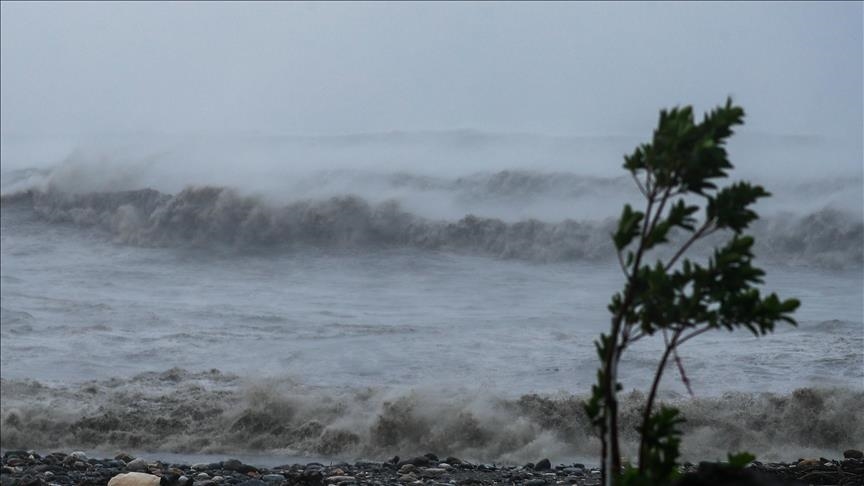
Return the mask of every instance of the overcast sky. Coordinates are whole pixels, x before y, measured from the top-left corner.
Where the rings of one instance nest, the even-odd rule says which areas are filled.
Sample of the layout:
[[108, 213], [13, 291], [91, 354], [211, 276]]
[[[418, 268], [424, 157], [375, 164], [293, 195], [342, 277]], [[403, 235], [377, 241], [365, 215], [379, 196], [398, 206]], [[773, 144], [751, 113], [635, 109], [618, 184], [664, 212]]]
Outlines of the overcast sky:
[[642, 134], [654, 125], [659, 107], [692, 102], [700, 111], [723, 101], [730, 94], [748, 110], [748, 129], [775, 133], [833, 135], [860, 140], [862, 127], [862, 2], [765, 4], [529, 3], [329, 3], [60, 3], [2, 3], [2, 130], [5, 135], [114, 132], [150, 132], [167, 133], [261, 131], [269, 133], [322, 134], [406, 130], [472, 129], [560, 134]]

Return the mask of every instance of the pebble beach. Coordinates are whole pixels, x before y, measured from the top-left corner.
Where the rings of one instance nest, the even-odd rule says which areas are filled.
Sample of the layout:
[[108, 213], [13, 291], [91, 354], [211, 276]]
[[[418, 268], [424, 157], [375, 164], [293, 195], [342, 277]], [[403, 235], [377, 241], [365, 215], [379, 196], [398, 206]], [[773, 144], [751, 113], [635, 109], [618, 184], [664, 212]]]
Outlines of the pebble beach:
[[[1, 486], [104, 486], [115, 476], [127, 473], [143, 473], [154, 476], [166, 486], [285, 486], [291, 485], [326, 486], [364, 486], [409, 485], [451, 486], [510, 485], [535, 486], [559, 485], [594, 486], [601, 484], [599, 468], [583, 464], [552, 464], [547, 458], [522, 465], [473, 464], [455, 457], [439, 457], [433, 453], [401, 460], [398, 456], [383, 462], [363, 461], [348, 463], [325, 464], [314, 462], [303, 464], [288, 464], [264, 468], [232, 459], [209, 463], [181, 464], [153, 461], [120, 453], [113, 458], [89, 458], [85, 452], [55, 452], [43, 455], [34, 451], [10, 450], [2, 454]], [[681, 486], [702, 484], [771, 485], [821, 485], [854, 486], [864, 484], [864, 454], [857, 450], [846, 450], [842, 459], [803, 459], [790, 463], [768, 463], [754, 462], [742, 471], [729, 472], [716, 463], [685, 464], [682, 468]]]

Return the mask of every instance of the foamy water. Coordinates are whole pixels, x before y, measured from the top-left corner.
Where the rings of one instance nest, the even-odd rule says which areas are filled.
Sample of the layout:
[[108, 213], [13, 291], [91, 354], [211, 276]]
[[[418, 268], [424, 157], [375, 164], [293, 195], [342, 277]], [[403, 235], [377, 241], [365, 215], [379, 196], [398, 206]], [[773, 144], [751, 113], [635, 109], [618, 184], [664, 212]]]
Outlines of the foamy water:
[[[88, 164], [68, 160], [57, 168], [6, 170], [3, 175], [2, 232], [2, 314], [0, 318], [2, 380], [3, 447], [76, 447], [205, 453], [309, 454], [327, 457], [368, 457], [433, 451], [489, 461], [512, 461], [593, 457], [597, 446], [578, 403], [595, 379], [594, 338], [608, 326], [607, 302], [624, 281], [608, 243], [619, 201], [635, 198], [626, 177], [553, 168], [489, 170], [489, 162], [430, 173], [380, 165], [324, 171], [306, 168], [294, 179], [281, 174], [288, 190], [278, 193], [276, 180], [253, 191], [248, 184], [216, 185], [213, 179], [156, 181], [151, 169], [104, 174], [110, 163]], [[681, 351], [696, 397], [689, 398], [670, 367], [663, 395], [681, 406], [688, 419], [687, 458], [722, 457], [728, 449], [749, 449], [764, 457], [781, 459], [863, 446], [864, 421], [852, 411], [864, 396], [864, 319], [862, 315], [862, 220], [854, 198], [861, 195], [861, 175], [777, 183], [775, 204], [754, 228], [759, 258], [769, 272], [765, 289], [802, 300], [798, 325], [758, 339], [743, 332], [705, 334]], [[626, 390], [645, 389], [653, 373], [660, 342], [642, 341], [627, 353], [621, 374]], [[641, 397], [633, 394], [625, 400], [634, 417]]]

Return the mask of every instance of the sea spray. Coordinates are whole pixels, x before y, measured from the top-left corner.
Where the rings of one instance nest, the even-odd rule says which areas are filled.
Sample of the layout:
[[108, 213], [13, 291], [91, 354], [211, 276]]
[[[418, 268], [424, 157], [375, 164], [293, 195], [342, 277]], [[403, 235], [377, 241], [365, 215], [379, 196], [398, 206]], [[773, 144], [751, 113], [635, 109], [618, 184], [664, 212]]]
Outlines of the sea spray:
[[[293, 453], [342, 458], [379, 458], [435, 452], [473, 460], [518, 463], [546, 456], [556, 460], [596, 456], [598, 445], [581, 408], [582, 395], [540, 394], [504, 397], [483, 389], [423, 387], [319, 388], [287, 379], [252, 380], [214, 370], [201, 372], [173, 369], [159, 373], [154, 372], [72, 385], [48, 385], [30, 380], [2, 380], [2, 448], [86, 448], [106, 450], [128, 449], [190, 453]], [[864, 417], [854, 412], [864, 398], [861, 390], [802, 388], [786, 394], [732, 392], [713, 397], [671, 398], [686, 417], [684, 444], [685, 460], [721, 459], [728, 450], [744, 448], [767, 460], [838, 454], [840, 449], [864, 447]], [[623, 395], [621, 420], [635, 422], [644, 396], [635, 392]], [[624, 426], [625, 450], [633, 452], [637, 435]]]
[[[347, 195], [320, 200], [306, 200], [280, 206], [221, 187], [190, 187], [173, 196], [151, 189], [76, 194], [51, 190], [31, 190], [4, 195], [2, 204], [29, 207], [42, 219], [52, 222], [68, 222], [107, 230], [117, 242], [145, 246], [206, 246], [216, 244], [238, 247], [311, 245], [347, 248], [398, 247], [453, 251], [487, 256], [545, 262], [609, 259], [608, 235], [612, 229], [613, 220], [547, 222], [533, 219], [510, 223], [498, 219], [467, 215], [455, 221], [432, 220], [407, 212], [395, 201], [373, 204], [357, 196]], [[788, 213], [765, 218], [754, 225], [760, 252], [775, 261], [829, 268], [860, 267], [864, 261], [864, 223], [853, 214], [834, 209], [825, 209], [801, 216]]]

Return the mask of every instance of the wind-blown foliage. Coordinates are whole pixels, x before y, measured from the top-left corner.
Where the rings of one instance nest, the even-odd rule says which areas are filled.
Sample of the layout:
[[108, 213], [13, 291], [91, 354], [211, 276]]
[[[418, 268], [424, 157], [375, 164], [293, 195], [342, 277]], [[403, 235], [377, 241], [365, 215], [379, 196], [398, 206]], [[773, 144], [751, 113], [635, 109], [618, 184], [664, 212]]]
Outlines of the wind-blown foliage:
[[[646, 200], [643, 211], [624, 205], [617, 230], [612, 236], [626, 280], [625, 288], [613, 296], [609, 308], [612, 314], [610, 333], [601, 335], [595, 343], [601, 362], [597, 382], [584, 408], [602, 437], [604, 485], [668, 485], [678, 473], [681, 416], [676, 409], [665, 406], [653, 411], [658, 388], [669, 358], [674, 358], [685, 384], [690, 387], [676, 349], [692, 338], [709, 330], [746, 328], [757, 336], [771, 332], [779, 321], [796, 325], [791, 315], [801, 305], [796, 299], [781, 300], [776, 294], [762, 295], [759, 289], [764, 272], [752, 264], [754, 238], [743, 233], [758, 216], [750, 206], [770, 194], [762, 187], [741, 181], [718, 189], [717, 183], [733, 168], [724, 145], [733, 132], [733, 127], [743, 123], [744, 111], [729, 100], [696, 123], [690, 106], [662, 111], [651, 142], [640, 146], [625, 159], [624, 168], [629, 171]], [[616, 372], [623, 353], [633, 342], [660, 333], [665, 344], [643, 412], [638, 467], [631, 467], [622, 474], [618, 429], [617, 393], [621, 388]], [[731, 237], [701, 265], [683, 256], [694, 243], [718, 231], [726, 231]], [[647, 253], [659, 245], [669, 244], [673, 233], [678, 244], [671, 256], [645, 264]], [[747, 464], [750, 455], [730, 455], [730, 462]]]

